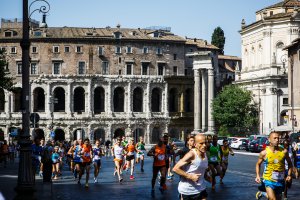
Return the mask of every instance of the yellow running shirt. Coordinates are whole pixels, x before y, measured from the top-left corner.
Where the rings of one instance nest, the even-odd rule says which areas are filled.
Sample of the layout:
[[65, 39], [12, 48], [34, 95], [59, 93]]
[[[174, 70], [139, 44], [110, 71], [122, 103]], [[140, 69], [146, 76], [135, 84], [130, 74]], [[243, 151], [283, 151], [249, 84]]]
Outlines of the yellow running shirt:
[[264, 162], [264, 171], [263, 176], [264, 180], [267, 180], [275, 182], [282, 181], [284, 180], [285, 170], [285, 156], [284, 149], [280, 147], [276, 153], [273, 153], [267, 146], [266, 151], [266, 158]]

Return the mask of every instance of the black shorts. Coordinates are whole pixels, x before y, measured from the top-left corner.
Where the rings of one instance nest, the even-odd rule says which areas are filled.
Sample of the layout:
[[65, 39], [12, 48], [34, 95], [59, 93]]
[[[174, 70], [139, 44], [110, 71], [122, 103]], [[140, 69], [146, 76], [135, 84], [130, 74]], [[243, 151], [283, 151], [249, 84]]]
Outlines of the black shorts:
[[186, 195], [182, 194], [182, 199], [185, 200], [200, 200], [208, 197], [208, 194], [206, 190], [201, 191], [200, 193], [193, 195]]
[[212, 166], [216, 167], [221, 164], [218, 162], [208, 162], [209, 165], [214, 165]]
[[90, 165], [92, 163], [90, 162], [82, 162], [81, 166], [84, 168], [85, 167]]
[[126, 161], [130, 161], [134, 159], [134, 155], [130, 155], [128, 156], [127, 154], [126, 159]]

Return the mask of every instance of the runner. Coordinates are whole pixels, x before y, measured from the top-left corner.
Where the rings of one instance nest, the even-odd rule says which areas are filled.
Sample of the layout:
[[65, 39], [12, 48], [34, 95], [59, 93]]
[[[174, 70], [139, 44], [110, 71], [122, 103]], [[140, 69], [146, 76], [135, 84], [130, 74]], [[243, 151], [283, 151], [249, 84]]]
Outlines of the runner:
[[[81, 155], [82, 147], [82, 140], [80, 139], [78, 139], [78, 144], [75, 149], [74, 154], [75, 171], [74, 174], [75, 180], [77, 179], [77, 175], [78, 173], [81, 178], [83, 172], [82, 167], [82, 159]], [[78, 184], [80, 184], [80, 178], [78, 181]]]
[[105, 143], [105, 156], [108, 157], [111, 155], [110, 147], [111, 143], [110, 139], [109, 141], [108, 139]]
[[121, 176], [121, 169], [123, 161], [124, 148], [122, 144], [121, 145], [122, 140], [121, 138], [117, 138], [116, 144], [112, 147], [112, 156], [114, 157], [115, 169], [114, 175], [116, 173], [117, 173], [119, 180], [120, 183], [121, 181], [122, 183], [123, 179]]
[[126, 166], [127, 166], [126, 170], [129, 170], [129, 168], [131, 169], [130, 174], [130, 178], [132, 181], [135, 177], [133, 175], [134, 170], [134, 166], [135, 160], [134, 161], [135, 156], [135, 152], [137, 152], [137, 151], [134, 144], [134, 140], [132, 137], [129, 141], [129, 142], [126, 148]]
[[0, 152], [1, 152], [4, 163], [4, 168], [8, 167], [7, 166], [7, 162], [9, 155], [9, 145], [8, 147], [7, 142], [5, 139], [3, 144], [2, 144]]
[[[42, 149], [42, 153], [43, 152], [45, 147], [46, 147], [45, 140], [43, 137], [40, 141], [40, 145]], [[42, 177], [43, 177], [43, 162], [41, 162], [40, 165], [40, 169], [39, 176]]]
[[185, 145], [186, 146], [181, 149], [179, 149], [179, 151], [175, 154], [175, 158], [174, 158], [175, 160], [177, 156], [179, 156], [181, 160], [193, 147], [194, 149], [195, 141], [195, 137], [193, 135], [189, 135], [186, 139]]
[[68, 151], [67, 156], [69, 160], [70, 164], [70, 169], [73, 174], [75, 179], [76, 179], [75, 172], [76, 174], [75, 165], [74, 159], [74, 155], [76, 148], [77, 144], [78, 146], [78, 141], [76, 140], [73, 141], [73, 147], [72, 145]]
[[87, 188], [89, 187], [88, 182], [89, 181], [90, 165], [92, 160], [93, 152], [92, 145], [91, 147], [90, 143], [89, 139], [86, 138], [84, 141], [84, 145], [83, 143], [81, 152], [82, 158], [82, 173], [79, 174], [79, 183], [84, 172], [85, 170], [86, 172], [86, 180], [85, 187]]
[[[291, 148], [292, 149], [290, 145], [288, 140], [284, 140], [283, 145], [284, 149], [286, 149], [288, 153], [290, 158], [292, 158], [292, 152]], [[284, 200], [287, 200], [287, 190], [291, 188], [292, 180], [292, 178], [290, 182], [285, 182], [284, 193]], [[286, 159], [285, 161], [285, 178], [287, 177], [288, 173], [288, 163]], [[292, 159], [291, 160], [292, 162]]]
[[93, 149], [93, 156], [94, 172], [94, 183], [98, 183], [98, 175], [100, 170], [101, 164], [101, 156], [103, 156], [104, 155], [102, 150], [100, 146], [100, 140], [96, 140], [95, 145], [95, 147]]
[[[263, 183], [267, 192], [267, 196], [269, 200], [280, 200], [282, 192], [283, 192], [284, 188], [285, 181], [290, 182], [292, 177], [291, 178], [292, 170], [292, 164], [288, 154], [287, 150], [279, 147], [279, 134], [276, 132], [270, 132], [269, 138], [270, 146], [266, 147], [266, 149], [261, 152], [259, 156], [258, 160], [256, 164], [256, 176], [255, 180], [257, 183], [261, 183], [260, 172], [260, 166], [264, 161]], [[285, 170], [285, 159], [288, 163], [288, 173], [286, 179], [284, 178]], [[256, 196], [258, 200], [262, 197], [261, 192], [258, 192]]]
[[151, 195], [154, 196], [155, 194], [155, 190], [154, 190], [156, 178], [157, 178], [159, 172], [161, 173], [160, 184], [160, 185], [159, 189], [162, 194], [167, 188], [165, 183], [166, 179], [166, 146], [164, 143], [164, 138], [162, 137], [155, 146], [153, 146], [147, 154], [147, 156], [153, 156], [154, 158], [153, 167], [152, 186]]
[[207, 175], [208, 164], [208, 160], [206, 154], [206, 147], [205, 136], [199, 134], [195, 136], [195, 148], [192, 149], [174, 166], [173, 171], [182, 177], [181, 178], [178, 186], [178, 190], [181, 195], [181, 199], [186, 200], [205, 200], [208, 195], [206, 191], [206, 186], [204, 180], [211, 181]]
[[63, 166], [63, 162], [64, 164], [66, 154], [66, 150], [63, 143], [61, 143], [63, 142], [59, 143], [59, 151], [58, 151], [60, 155], [60, 159], [58, 160], [60, 160], [59, 167], [60, 168], [59, 173], [60, 171], [59, 176], [63, 175], [61, 173]]
[[223, 146], [221, 146], [222, 155], [223, 155], [221, 164], [223, 175], [222, 179], [221, 177], [220, 179], [220, 183], [223, 184], [223, 179], [226, 173], [228, 166], [228, 161], [229, 153], [233, 156], [234, 156], [234, 152], [232, 150], [229, 146], [229, 144], [227, 139], [224, 139], [223, 142]]
[[168, 133], [165, 133], [163, 137], [163, 142], [165, 146], [166, 144], [166, 165], [167, 175], [167, 179], [170, 180], [172, 179], [174, 175], [171, 172], [172, 154], [173, 156], [174, 152], [172, 145], [169, 142], [169, 137]]
[[142, 162], [141, 163], [141, 172], [144, 172], [144, 157], [146, 149], [145, 150], [145, 145], [143, 136], [140, 136], [139, 139], [140, 141], [136, 144], [136, 148], [138, 151], [136, 158], [136, 163]]
[[56, 146], [55, 145], [54, 150], [52, 154], [52, 175], [53, 179], [58, 179], [58, 177], [60, 173], [60, 159], [59, 148], [60, 147]]
[[34, 142], [32, 145], [32, 153], [33, 169], [35, 175], [37, 172], [37, 170], [40, 170], [41, 157], [42, 151], [42, 147], [40, 145], [40, 139], [36, 138], [35, 137]]
[[221, 159], [223, 156], [220, 145], [218, 143], [217, 145], [218, 138], [215, 134], [213, 137], [212, 143], [208, 144], [208, 160], [209, 166], [208, 164], [211, 173], [212, 179], [212, 190], [215, 190], [216, 180], [216, 176], [220, 174], [220, 178], [223, 179], [223, 175], [220, 164], [222, 161]]
[[299, 135], [297, 143], [294, 146], [295, 164], [296, 179], [298, 179], [300, 176], [300, 137]]
[[[128, 141], [127, 141], [125, 136], [122, 136], [122, 143], [121, 143], [124, 149], [126, 149], [128, 144]], [[127, 168], [126, 163], [127, 165], [126, 158], [126, 153], [123, 157], [123, 165], [122, 170], [125, 170]]]

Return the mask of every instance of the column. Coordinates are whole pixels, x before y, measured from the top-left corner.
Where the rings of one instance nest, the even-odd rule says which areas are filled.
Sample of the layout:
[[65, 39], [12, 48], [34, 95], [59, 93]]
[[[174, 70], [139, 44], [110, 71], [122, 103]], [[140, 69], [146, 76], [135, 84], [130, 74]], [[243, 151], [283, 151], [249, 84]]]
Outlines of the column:
[[105, 102], [106, 108], [106, 112], [108, 116], [112, 116], [112, 106], [111, 108], [112, 102], [112, 86], [110, 80], [108, 83], [106, 97], [105, 95], [106, 104]]
[[214, 120], [212, 114], [212, 104], [214, 96], [214, 72], [212, 68], [210, 69], [208, 69], [208, 131], [214, 131], [214, 127], [215, 125]]
[[93, 94], [92, 87], [92, 79], [90, 78], [88, 82], [87, 93], [86, 91], [87, 95], [86, 108], [87, 109], [88, 117], [92, 117], [93, 113], [93, 99], [92, 95], [93, 97], [92, 92]]
[[72, 93], [72, 86], [70, 82], [69, 81], [67, 85], [66, 100], [66, 112], [68, 116], [72, 116], [71, 115], [73, 111], [73, 109], [71, 108], [73, 108]]
[[112, 142], [113, 139], [112, 132], [112, 125], [110, 124], [108, 124], [106, 135], [107, 140], [108, 138], [113, 144], [113, 140]]
[[10, 99], [11, 101], [11, 96], [12, 94], [10, 92], [4, 91], [5, 93], [5, 106], [4, 110], [5, 108], [5, 113], [8, 119], [10, 116], [11, 112], [10, 107], [11, 109], [11, 103]]
[[147, 124], [146, 129], [145, 142], [146, 144], [150, 144], [150, 140], [151, 126], [150, 124]]
[[198, 69], [194, 69], [194, 131], [195, 133], [200, 131], [201, 129], [200, 124], [201, 126], [201, 106], [199, 102], [200, 102], [200, 70]]
[[131, 82], [128, 83], [127, 94], [128, 98], [127, 99], [127, 106], [128, 104], [127, 109], [127, 116], [130, 117], [132, 116], [132, 102], [133, 104], [132, 99], [132, 92], [131, 87], [132, 89], [131, 84]]
[[169, 108], [168, 95], [168, 83], [166, 83], [165, 86], [165, 92], [164, 105], [165, 117], [169, 117], [169, 113], [168, 106]]
[[33, 98], [34, 92], [32, 91], [32, 87], [30, 83], [30, 88], [29, 99], [30, 97], [29, 102], [29, 112], [31, 113], [35, 112], [33, 111], [34, 109], [34, 102], [35, 104], [34, 100], [34, 96]]
[[53, 105], [54, 104], [50, 103], [54, 101], [51, 101], [52, 95], [51, 90], [51, 86], [49, 82], [46, 87], [45, 96], [45, 110], [47, 119], [50, 119], [51, 117], [51, 112], [54, 110]]
[[180, 98], [179, 96], [180, 100], [180, 109], [181, 117], [183, 117], [183, 112], [185, 112], [184, 109], [185, 102], [184, 95], [184, 91], [182, 87], [181, 86], [180, 94], [179, 92]]
[[203, 69], [202, 72], [202, 131], [205, 131], [207, 127], [206, 120], [207, 122], [207, 108], [206, 103], [207, 105], [207, 75], [206, 70]]
[[151, 96], [150, 85], [150, 81], [147, 82], [146, 95], [145, 104], [146, 118], [150, 118], [151, 116]]
[[13, 92], [11, 92], [10, 99], [11, 104], [10, 105], [10, 113], [13, 113], [14, 111], [15, 103], [14, 99], [15, 101], [15, 96]]

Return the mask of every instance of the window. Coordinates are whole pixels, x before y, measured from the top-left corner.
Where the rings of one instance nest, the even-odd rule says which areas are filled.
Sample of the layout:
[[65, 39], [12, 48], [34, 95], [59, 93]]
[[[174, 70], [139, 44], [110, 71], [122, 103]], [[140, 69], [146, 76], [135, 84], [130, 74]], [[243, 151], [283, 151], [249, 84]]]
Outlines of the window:
[[156, 54], [159, 55], [163, 54], [162, 53], [162, 49], [161, 48], [157, 48]]
[[64, 51], [65, 53], [69, 53], [70, 51], [70, 47], [69, 46], [65, 46]]
[[98, 55], [104, 55], [104, 48], [102, 47], [98, 47]]
[[53, 53], [59, 53], [59, 46], [53, 46]]
[[147, 54], [149, 51], [148, 47], [144, 47], [143, 50], [143, 54]]
[[85, 74], [85, 62], [84, 61], [80, 61], [78, 64], [78, 74]]
[[10, 53], [12, 54], [16, 54], [17, 52], [17, 48], [15, 47], [11, 47], [11, 49]]
[[122, 75], [122, 70], [119, 70], [119, 75]]
[[17, 65], [17, 74], [22, 74], [22, 65], [23, 64], [19, 63]]
[[6, 31], [4, 34], [5, 37], [12, 37], [12, 32], [10, 31]]
[[288, 98], [283, 98], [283, 105], [288, 105]]
[[77, 46], [76, 49], [77, 54], [78, 53], [82, 53], [82, 51], [83, 47], [81, 46]]
[[114, 35], [116, 39], [121, 39], [121, 33], [119, 32], [115, 32]]
[[132, 64], [126, 64], [126, 74], [128, 75], [132, 75]]
[[132, 47], [128, 46], [127, 45], [126, 52], [127, 53], [132, 53]]
[[119, 63], [123, 62], [122, 61], [121, 57], [119, 57]]
[[38, 47], [34, 46], [32, 48], [32, 53], [37, 53], [37, 48]]
[[160, 33], [157, 31], [153, 33], [153, 36], [156, 37], [160, 37]]
[[31, 75], [36, 75], [37, 73], [37, 63], [31, 63], [30, 70]]
[[116, 53], [120, 54], [121, 52], [121, 48], [122, 47], [119, 46], [115, 47], [115, 53]]
[[53, 74], [55, 75], [59, 75], [61, 72], [61, 63], [60, 62], [57, 62], [53, 63]]
[[159, 64], [158, 67], [158, 75], [164, 75], [164, 65], [163, 64]]
[[4, 52], [6, 52], [6, 47], [0, 47], [0, 49]]
[[148, 65], [150, 64], [146, 63], [142, 63], [142, 75], [148, 75]]
[[104, 75], [108, 75], [109, 73], [109, 69], [108, 66], [109, 68], [108, 63], [107, 61], [103, 61], [102, 64], [102, 74]]
[[270, 11], [270, 16], [274, 15], [273, 14], [273, 11]]
[[177, 54], [173, 54], [173, 59], [176, 60], [177, 60]]
[[178, 69], [177, 66], [174, 66], [173, 69], [173, 75], [176, 76], [177, 76], [178, 72], [177, 73]]

